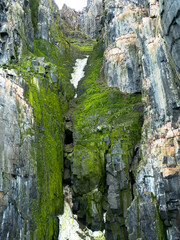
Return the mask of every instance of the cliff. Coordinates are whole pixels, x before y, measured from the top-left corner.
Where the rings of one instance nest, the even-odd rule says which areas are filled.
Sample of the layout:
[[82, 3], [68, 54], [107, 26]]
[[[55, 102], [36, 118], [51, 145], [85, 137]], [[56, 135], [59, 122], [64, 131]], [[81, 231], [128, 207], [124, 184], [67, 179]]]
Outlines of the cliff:
[[[180, 6], [178, 2], [164, 1], [102, 1], [103, 13], [99, 12], [104, 21], [94, 29], [92, 24], [93, 33], [86, 31], [91, 36], [97, 33], [97, 29], [101, 27], [101, 33], [105, 49], [103, 57], [103, 62], [102, 66], [97, 57], [89, 60], [89, 67], [86, 71], [86, 77], [79, 85], [79, 94], [81, 95], [74, 118], [74, 134], [75, 144], [72, 168], [75, 199], [79, 200], [79, 216], [85, 219], [86, 223], [94, 229], [106, 228], [106, 239], [179, 239], [179, 233], [179, 129], [179, 119], [180, 113], [179, 109], [180, 79], [178, 61], [179, 57], [179, 38], [180, 28], [178, 23]], [[103, 88], [102, 79], [104, 79], [109, 87], [108, 92]], [[89, 11], [97, 6], [94, 0], [89, 7]], [[134, 96], [133, 100], [129, 104], [127, 96]], [[117, 102], [111, 105], [114, 95]], [[106, 221], [102, 220], [104, 211], [106, 215]], [[114, 92], [120, 89], [119, 97]], [[143, 109], [140, 98], [141, 94], [142, 98]], [[91, 20], [86, 22], [91, 25]], [[175, 53], [172, 48], [176, 48]]]
[[1, 28], [0, 32], [1, 40], [1, 47], [0, 62], [2, 66], [0, 74], [0, 122], [0, 134], [1, 132], [0, 148], [0, 239], [57, 239], [59, 229], [57, 215], [63, 212], [63, 191], [62, 182], [64, 162], [63, 160], [64, 130], [63, 114], [68, 110], [68, 100], [74, 96], [74, 89], [70, 82], [70, 75], [74, 61], [79, 50], [74, 50], [73, 46], [70, 48], [68, 41], [59, 26], [60, 17], [58, 9], [54, 1], [49, 1], [1, 1]]
[[[1, 0], [0, 8], [0, 126], [0, 239], [58, 239], [59, 226], [57, 216], [63, 213], [63, 185], [70, 185], [72, 192], [72, 209], [82, 228], [87, 227], [94, 231], [105, 230], [105, 237], [109, 240], [140, 239], [147, 240], [166, 239], [171, 240], [180, 239], [180, 189], [179, 185], [180, 155], [180, 39], [180, 23], [179, 19], [180, 5], [179, 0], [149, 0], [145, 1], [137, 0], [118, 1], [110, 0], [97, 0], [89, 1], [81, 13], [64, 6], [60, 11], [53, 0]], [[86, 55], [90, 55], [85, 71], [85, 76], [79, 83], [77, 90], [70, 84], [71, 75], [76, 58], [81, 58]], [[75, 90], [78, 96], [74, 99]], [[84, 235], [78, 239], [85, 239]]]

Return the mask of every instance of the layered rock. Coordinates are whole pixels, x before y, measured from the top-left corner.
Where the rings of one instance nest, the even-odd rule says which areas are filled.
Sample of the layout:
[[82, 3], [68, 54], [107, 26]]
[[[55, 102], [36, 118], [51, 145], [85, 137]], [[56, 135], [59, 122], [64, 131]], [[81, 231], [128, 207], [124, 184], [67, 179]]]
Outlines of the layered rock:
[[105, 43], [106, 49], [104, 63], [106, 80], [108, 85], [112, 87], [118, 87], [121, 91], [129, 93], [141, 92], [142, 76], [142, 63], [141, 65], [142, 58], [140, 49], [137, 43], [136, 29], [137, 25], [141, 23], [142, 18], [148, 14], [147, 10], [144, 5], [138, 1], [131, 4], [131, 1], [122, 1], [118, 2], [112, 1], [105, 1], [105, 12], [106, 16], [105, 21]]
[[101, 65], [103, 51], [99, 45], [96, 50], [90, 58], [86, 70], [86, 76], [79, 85], [78, 93], [82, 95], [79, 99], [73, 115], [74, 130], [73, 134], [74, 138], [74, 149], [71, 166], [72, 176], [72, 185], [74, 201], [74, 211], [82, 222], [87, 224], [92, 230], [105, 229], [107, 239], [123, 239], [127, 236], [127, 232], [125, 224], [125, 218], [127, 209], [130, 205], [133, 198], [131, 187], [131, 179], [129, 165], [131, 165], [135, 147], [139, 143], [142, 122], [141, 115], [142, 108], [141, 101], [141, 95], [131, 95], [127, 96], [122, 94], [116, 89], [109, 89], [103, 82], [102, 76], [98, 78]]
[[[22, 52], [23, 46], [24, 48], [26, 47], [26, 43], [28, 43], [29, 47], [33, 49], [34, 39], [34, 30], [32, 26], [32, 20], [31, 22], [30, 12], [26, 11], [25, 10], [25, 5], [24, 1], [10, 1], [6, 0], [8, 1], [1, 1], [1, 17], [0, 40], [1, 51], [0, 56], [0, 63], [1, 65], [6, 63], [12, 60], [18, 59], [19, 55], [20, 57]], [[25, 26], [26, 23], [26, 28]]]
[[[36, 34], [37, 38], [41, 38], [47, 40], [48, 40], [50, 34], [50, 30], [52, 19], [51, 10], [49, 6], [49, 2], [46, 0], [42, 0], [40, 1], [39, 2], [38, 8], [37, 25], [37, 30]], [[53, 3], [55, 4], [54, 1]]]
[[[179, 214], [179, 157], [179, 129], [180, 113], [179, 108], [180, 94], [179, 81], [180, 83], [179, 68], [179, 43], [179, 3], [176, 1], [172, 2], [168, 1], [150, 1], [146, 3], [143, 1], [104, 1], [104, 14], [105, 18], [104, 37], [105, 44], [104, 63], [104, 70], [105, 76], [108, 86], [113, 87], [118, 87], [122, 92], [129, 93], [142, 93], [144, 106], [144, 120], [141, 143], [135, 146], [125, 154], [126, 148], [123, 144], [123, 134], [119, 128], [121, 134], [116, 140], [116, 144], [107, 136], [107, 142], [111, 142], [110, 146], [111, 150], [106, 155], [106, 175], [107, 197], [107, 205], [104, 209], [107, 213], [106, 221], [105, 225], [106, 229], [106, 237], [109, 239], [135, 239], [139, 238], [146, 239], [179, 239], [179, 228], [178, 224]], [[129, 128], [125, 133], [126, 138], [134, 132]], [[124, 155], [129, 155], [128, 162], [121, 157]], [[96, 218], [92, 216], [94, 223]], [[82, 158], [80, 162], [85, 162]]]
[[80, 21], [82, 31], [84, 32], [93, 39], [96, 39], [102, 29], [103, 17], [103, 4], [102, 0], [88, 0], [86, 9], [85, 7], [82, 13]]
[[179, 59], [180, 51], [180, 39], [179, 41], [180, 35], [180, 15], [179, 17], [180, 2], [178, 1], [172, 1], [168, 0], [166, 1], [160, 1], [160, 15], [162, 23], [163, 31], [163, 36], [165, 39], [167, 44], [168, 50], [169, 50], [174, 61], [176, 65], [177, 70], [180, 72], [180, 63]]
[[[124, 92], [135, 92], [142, 91], [144, 104], [145, 108], [144, 113], [144, 123], [142, 131], [141, 150], [141, 160], [138, 167], [136, 157], [132, 162], [132, 166], [128, 166], [134, 175], [133, 193], [135, 198], [124, 217], [127, 218], [126, 224], [129, 235], [129, 239], [135, 239], [139, 238], [146, 239], [179, 239], [178, 221], [179, 211], [179, 151], [179, 119], [180, 115], [179, 106], [179, 77], [177, 56], [179, 56], [178, 49], [174, 55], [172, 48], [178, 45], [178, 30], [174, 31], [179, 28], [178, 21], [178, 6], [176, 1], [170, 4], [169, 2], [159, 4], [154, 1], [150, 1], [148, 9], [139, 2], [125, 2], [119, 3], [113, 11], [109, 11], [106, 20], [106, 43], [107, 49], [105, 52], [105, 75], [108, 85], [117, 87]], [[107, 1], [104, 5], [109, 7], [114, 3]], [[168, 8], [177, 10], [172, 13], [167, 13]], [[133, 74], [128, 74], [128, 69], [129, 65]], [[124, 208], [124, 205], [120, 204], [119, 209]], [[120, 196], [116, 202], [121, 202]], [[134, 55], [131, 53], [134, 47]], [[114, 239], [122, 239], [115, 236]], [[111, 226], [114, 222], [110, 220]]]
[[34, 134], [29, 134], [32, 130], [33, 122], [34, 124], [33, 109], [24, 99], [22, 85], [26, 84], [23, 79], [18, 77], [14, 71], [8, 71], [10, 70], [3, 71], [1, 68], [0, 77], [0, 92], [1, 96], [0, 103], [0, 134], [1, 132], [0, 149], [1, 152], [0, 157], [0, 203], [0, 235], [1, 239], [24, 239], [25, 235], [29, 239], [35, 229], [31, 213], [32, 207], [31, 202], [37, 198], [36, 179], [36, 175], [37, 171], [36, 166], [36, 162], [31, 158], [32, 144], [34, 141]]
[[[83, 224], [94, 230], [105, 230], [107, 240], [132, 239], [167, 239], [172, 240], [180, 238], [179, 220], [180, 212], [179, 166], [180, 162], [180, 114], [179, 17], [180, 1], [130, 0], [126, 1], [100, 0], [89, 1], [82, 14], [66, 7], [60, 13], [53, 1], [44, 0], [38, 1], [4, 1], [0, 3], [1, 12], [0, 41], [1, 50], [0, 57], [0, 65], [8, 64], [0, 73], [0, 130], [1, 134], [0, 147], [0, 239], [57, 239], [58, 224], [56, 216], [63, 212], [62, 178], [64, 165], [64, 182], [72, 185], [73, 195], [73, 210]], [[64, 134], [63, 114], [68, 110], [67, 101], [75, 94], [69, 82], [72, 58], [69, 45], [73, 42], [72, 35], [66, 34], [71, 39], [69, 43], [59, 27], [60, 22], [65, 23], [64, 31], [69, 29], [80, 35], [79, 29], [83, 29], [91, 38], [98, 38], [99, 42], [88, 62], [85, 78], [80, 82], [78, 89], [79, 97], [73, 115], [73, 128], [67, 117], [65, 133], [70, 132], [72, 141], [63, 153], [63, 144], [69, 141]], [[41, 57], [25, 57], [26, 53], [30, 56], [35, 53]], [[17, 64], [23, 54], [24, 60]], [[105, 48], [104, 59], [102, 41]], [[26, 52], [34, 47], [34, 52]], [[141, 93], [144, 107], [144, 112], [141, 101]]]
[[[179, 199], [179, 162], [180, 158], [179, 153], [179, 124], [180, 118], [179, 103], [179, 74], [167, 49], [169, 43], [164, 41], [161, 29], [161, 24], [159, 16], [159, 4], [151, 1], [150, 4], [150, 18], [143, 18], [143, 23], [138, 30], [138, 34], [142, 50], [144, 78], [142, 87], [143, 95], [143, 101], [145, 106], [144, 123], [142, 134], [141, 153], [142, 151], [142, 161], [138, 169], [136, 178], [139, 215], [139, 219], [141, 235], [143, 239], [158, 239], [160, 238], [175, 239], [179, 238]], [[135, 231], [131, 231], [131, 239], [136, 239]], [[136, 207], [131, 207], [129, 211], [135, 212]], [[132, 229], [137, 230], [137, 226], [132, 226], [130, 223]], [[146, 213], [151, 207], [151, 213]], [[161, 225], [160, 229], [156, 226]], [[162, 21], [162, 26], [165, 24]], [[162, 222], [161, 224], [157, 222]]]
[[[0, 74], [0, 90], [1, 94], [0, 101], [0, 131], [1, 135], [0, 148], [0, 239], [50, 239], [58, 237], [58, 221], [57, 216], [63, 211], [63, 194], [62, 190], [63, 158], [64, 130], [62, 115], [67, 110], [67, 102], [66, 98], [72, 97], [74, 92], [69, 80], [71, 68], [65, 69], [61, 63], [64, 62], [65, 49], [69, 50], [65, 38], [60, 29], [56, 26], [60, 17], [56, 19], [56, 10], [53, 16], [53, 9], [57, 9], [56, 5], [51, 8], [52, 1], [33, 1], [34, 6], [31, 1], [3, 1], [0, 3], [1, 9], [1, 65], [5, 65]], [[49, 22], [41, 19], [43, 11], [46, 11], [51, 14], [46, 16]], [[34, 38], [35, 31], [39, 35], [40, 41]], [[70, 56], [66, 58], [66, 64], [70, 64]], [[44, 56], [39, 58], [33, 54]], [[56, 64], [59, 63], [58, 67], [51, 62]], [[49, 42], [53, 41], [54, 45]]]

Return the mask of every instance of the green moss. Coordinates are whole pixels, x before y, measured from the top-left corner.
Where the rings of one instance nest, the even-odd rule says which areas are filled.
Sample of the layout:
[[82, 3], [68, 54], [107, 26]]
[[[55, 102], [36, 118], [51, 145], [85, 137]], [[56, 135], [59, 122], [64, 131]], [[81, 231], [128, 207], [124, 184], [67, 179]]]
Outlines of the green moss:
[[[37, 176], [38, 198], [38, 202], [35, 214], [34, 213], [35, 217], [37, 226], [37, 239], [52, 239], [54, 232], [54, 216], [57, 216], [62, 210], [63, 204], [62, 183], [63, 161], [63, 141], [64, 143], [63, 135], [64, 131], [62, 115], [63, 111], [60, 104], [58, 94], [55, 90], [47, 88], [41, 85], [40, 90], [38, 90], [36, 86], [29, 81], [29, 100], [34, 110], [35, 123], [36, 141], [34, 146], [35, 150], [35, 158], [37, 162]], [[27, 82], [29, 80], [26, 78]]]
[[167, 238], [167, 236], [165, 228], [163, 222], [160, 217], [157, 204], [155, 204], [156, 216], [156, 222], [155, 220], [157, 234], [158, 240], [166, 240]]
[[40, 1], [41, 0], [30, 0], [29, 3], [29, 4], [31, 11], [31, 17], [33, 25], [35, 32], [35, 33], [37, 32], [37, 28], [38, 14], [38, 9]]
[[[13, 66], [21, 77], [25, 79], [24, 90], [24, 94], [25, 98], [33, 108], [34, 118], [34, 124], [35, 142], [32, 143], [32, 149], [31, 153], [32, 157], [32, 168], [36, 168], [38, 169], [33, 171], [37, 172], [37, 189], [38, 194], [37, 201], [33, 200], [32, 203], [32, 213], [36, 227], [36, 239], [57, 239], [58, 230], [58, 226], [56, 217], [62, 212], [63, 208], [62, 177], [64, 164], [63, 159], [64, 131], [63, 115], [68, 109], [68, 103], [66, 97], [66, 93], [71, 85], [69, 80], [65, 85], [61, 79], [60, 70], [53, 63], [45, 63], [45, 67], [39, 66], [38, 65], [37, 70], [31, 64], [32, 58], [26, 58], [18, 64]], [[58, 83], [53, 83], [50, 72], [52, 71], [57, 75]], [[19, 118], [21, 114], [21, 110], [17, 101], [18, 114]], [[29, 132], [24, 132], [24, 134], [34, 134]], [[74, 95], [69, 93], [69, 98]]]
[[[72, 171], [74, 177], [76, 189], [75, 196], [82, 195], [88, 192], [92, 192], [96, 188], [103, 196], [106, 190], [105, 187], [105, 157], [107, 153], [111, 155], [115, 154], [122, 155], [122, 160], [124, 163], [124, 167], [123, 171], [127, 179], [127, 185], [120, 187], [119, 194], [121, 204], [121, 208], [125, 218], [126, 216], [126, 210], [130, 205], [132, 199], [129, 175], [129, 170], [133, 153], [134, 147], [141, 138], [141, 127], [142, 123], [141, 118], [142, 113], [137, 110], [139, 105], [141, 105], [141, 94], [123, 94], [116, 88], [109, 88], [104, 81], [104, 77], [101, 71], [103, 56], [103, 49], [101, 45], [97, 45], [94, 51], [88, 60], [88, 64], [85, 69], [86, 75], [79, 85], [78, 90], [79, 96], [76, 101], [76, 106], [73, 115], [74, 135], [75, 141]], [[121, 151], [120, 153], [111, 153], [111, 146], [119, 144]], [[93, 214], [89, 211], [87, 222], [93, 219]], [[124, 226], [124, 222], [121, 230], [117, 230], [121, 233]], [[88, 211], [85, 207], [85, 212]], [[109, 143], [108, 141], [104, 139], [109, 139]]]

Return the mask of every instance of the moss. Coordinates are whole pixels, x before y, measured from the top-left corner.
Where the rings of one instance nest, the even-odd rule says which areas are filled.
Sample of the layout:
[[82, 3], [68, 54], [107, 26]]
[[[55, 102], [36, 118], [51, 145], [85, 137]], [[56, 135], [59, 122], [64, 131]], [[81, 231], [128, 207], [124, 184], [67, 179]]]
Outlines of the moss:
[[[25, 79], [24, 90], [24, 96], [27, 101], [33, 108], [34, 118], [35, 122], [34, 125], [35, 141], [32, 145], [32, 149], [31, 153], [32, 157], [32, 167], [37, 169], [37, 181], [38, 197], [37, 201], [33, 200], [32, 203], [32, 213], [37, 229], [36, 234], [36, 239], [57, 239], [58, 227], [56, 216], [62, 213], [63, 207], [62, 179], [64, 162], [63, 164], [64, 125], [63, 120], [63, 115], [68, 109], [68, 103], [66, 97], [66, 93], [69, 89], [68, 86], [71, 86], [70, 81], [63, 85], [63, 82], [60, 77], [60, 71], [53, 63], [45, 63], [45, 67], [37, 66], [37, 72], [30, 62], [35, 58], [24, 58], [23, 61], [18, 64], [13, 66], [21, 77]], [[58, 82], [54, 84], [50, 76], [52, 70], [58, 77]], [[18, 101], [17, 104], [17, 109], [20, 117], [21, 111]], [[32, 134], [34, 133], [24, 132], [24, 134]], [[74, 95], [69, 93], [69, 98]], [[39, 74], [39, 70], [43, 72], [43, 74]]]
[[167, 236], [165, 228], [163, 222], [160, 217], [157, 204], [155, 204], [156, 216], [156, 220], [155, 222], [157, 234], [157, 239], [160, 240], [166, 240], [167, 238]]
[[[141, 104], [141, 94], [123, 94], [116, 88], [109, 88], [104, 81], [103, 75], [101, 71], [103, 56], [103, 47], [98, 43], [88, 61], [88, 65], [85, 69], [86, 75], [81, 81], [78, 88], [78, 92], [79, 96], [76, 101], [76, 106], [73, 114], [74, 136], [75, 141], [72, 171], [76, 188], [75, 193], [75, 197], [92, 191], [97, 188], [100, 193], [104, 196], [106, 189], [105, 184], [106, 180], [105, 173], [105, 157], [107, 153], [114, 155], [111, 152], [111, 146], [114, 144], [119, 144], [122, 151], [117, 154], [122, 155], [122, 160], [125, 166], [123, 170], [127, 180], [127, 185], [120, 188], [119, 195], [121, 204], [121, 208], [126, 216], [126, 209], [130, 204], [132, 199], [129, 176], [129, 170], [133, 153], [134, 147], [141, 137], [141, 127], [142, 123], [141, 118], [142, 113], [139, 112], [136, 107]], [[87, 221], [93, 221], [93, 216], [89, 209], [89, 213]], [[85, 207], [84, 212], [88, 211]], [[110, 141], [104, 140], [108, 138]], [[121, 231], [124, 227], [123, 224]], [[101, 202], [100, 209], [102, 206]]]
[[35, 213], [35, 217], [37, 225], [37, 239], [51, 239], [54, 234], [54, 216], [57, 216], [62, 210], [63, 204], [62, 183], [63, 161], [63, 130], [64, 132], [62, 114], [63, 112], [59, 102], [59, 98], [57, 93], [51, 89], [41, 86], [39, 92], [35, 85], [31, 83], [29, 90], [29, 100], [34, 109], [35, 125], [36, 139], [35, 146], [35, 156], [37, 163], [37, 175], [38, 183], [37, 181], [38, 193], [38, 201], [37, 208]]
[[29, 4], [31, 11], [31, 17], [33, 25], [35, 32], [35, 33], [37, 32], [37, 28], [38, 14], [38, 9], [40, 1], [41, 0], [30, 0], [29, 3]]
[[[26, 100], [33, 108], [34, 120], [34, 128], [32, 133], [24, 132], [25, 135], [31, 134], [35, 134], [35, 140], [32, 144], [31, 156], [32, 158], [32, 167], [37, 175], [37, 191], [38, 193], [37, 200], [33, 199], [31, 202], [32, 215], [37, 229], [35, 233], [30, 233], [32, 239], [57, 239], [57, 234], [58, 224], [56, 216], [62, 212], [63, 208], [62, 178], [63, 172], [63, 158], [64, 130], [63, 115], [68, 109], [68, 101], [74, 96], [74, 89], [70, 82], [71, 74], [76, 57], [81, 57], [85, 54], [90, 52], [94, 43], [90, 40], [82, 42], [81, 45], [77, 40], [75, 45], [69, 43], [59, 26], [60, 16], [56, 15], [56, 19], [52, 19], [51, 26], [49, 26], [51, 43], [45, 40], [39, 39], [35, 39], [34, 44], [34, 49], [30, 52], [25, 43], [25, 37], [23, 31], [19, 28], [19, 32], [23, 40], [23, 57], [18, 64], [9, 66], [11, 68], [16, 69], [18, 75], [25, 80], [24, 89], [24, 96]], [[38, 12], [39, 0], [30, 0], [29, 4], [31, 9], [32, 22], [36, 33], [37, 29]], [[37, 60], [36, 57], [45, 57], [45, 63], [41, 67], [39, 62], [37, 67], [32, 66], [32, 60]], [[21, 111], [17, 101], [18, 112], [20, 117]], [[90, 168], [88, 163], [83, 166], [87, 169]], [[55, 76], [55, 82], [52, 76], [53, 72]], [[53, 7], [50, 0], [50, 7]]]

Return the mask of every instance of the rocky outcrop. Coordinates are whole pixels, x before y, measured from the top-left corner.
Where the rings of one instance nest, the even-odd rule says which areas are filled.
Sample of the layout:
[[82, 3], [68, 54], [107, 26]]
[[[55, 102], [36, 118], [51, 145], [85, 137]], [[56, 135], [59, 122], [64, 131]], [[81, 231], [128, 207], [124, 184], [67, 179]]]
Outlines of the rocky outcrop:
[[118, 87], [121, 91], [129, 93], [141, 92], [142, 76], [142, 63], [141, 65], [142, 58], [140, 49], [137, 43], [136, 29], [137, 25], [141, 23], [142, 18], [148, 14], [147, 10], [145, 7], [145, 5], [138, 1], [131, 4], [131, 1], [124, 1], [120, 2], [110, 1], [105, 1], [105, 12], [106, 16], [105, 21], [105, 45], [106, 47], [104, 63], [105, 74], [106, 80], [108, 85], [112, 87]]
[[163, 36], [167, 44], [168, 49], [176, 65], [177, 70], [180, 72], [180, 62], [179, 58], [180, 54], [180, 16], [179, 12], [180, 6], [180, 2], [176, 0], [177, 1], [172, 1], [168, 0], [166, 1], [160, 1], [160, 15], [162, 23], [163, 31]]
[[80, 21], [82, 31], [84, 32], [93, 39], [96, 39], [102, 29], [103, 17], [103, 4], [102, 0], [88, 0], [86, 9], [85, 7], [82, 13]]
[[[64, 20], [63, 24], [67, 24], [68, 26], [66, 27], [72, 30], [70, 31], [79, 31], [80, 29], [80, 13], [75, 11], [75, 10], [70, 8], [64, 4], [61, 10], [60, 11], [61, 16], [62, 20]], [[68, 34], [68, 32], [65, 33]], [[66, 28], [65, 30], [67, 30]]]
[[10, 1], [6, 0], [8, 1], [1, 1], [0, 5], [1, 9], [1, 16], [0, 21], [1, 25], [0, 30], [0, 45], [1, 49], [0, 56], [0, 63], [1, 65], [6, 63], [12, 60], [13, 62], [21, 56], [23, 47], [24, 48], [26, 48], [26, 44], [28, 43], [29, 47], [33, 49], [34, 39], [34, 30], [32, 26], [32, 20], [31, 22], [30, 12], [26, 11], [23, 7], [25, 7], [24, 2], [20, 1], [12, 2], [14, 1]]
[[[167, 49], [169, 43], [164, 41], [161, 29], [161, 23], [159, 17], [158, 3], [150, 1], [150, 17], [143, 19], [143, 23], [138, 30], [138, 38], [142, 51], [144, 78], [142, 87], [144, 107], [145, 105], [144, 122], [141, 144], [142, 161], [138, 169], [136, 178], [138, 203], [140, 228], [143, 239], [158, 239], [160, 238], [175, 239], [179, 238], [179, 199], [179, 162], [180, 158], [179, 153], [179, 123], [180, 119], [179, 102], [179, 75], [171, 57]], [[153, 227], [153, 222], [158, 222], [162, 222], [161, 230], [158, 230], [157, 225]], [[131, 231], [131, 239], [136, 239], [135, 232]], [[129, 211], [136, 213], [135, 207], [131, 207]], [[151, 205], [151, 214], [147, 212]], [[131, 225], [131, 228], [137, 230], [137, 227]], [[162, 21], [162, 26], [165, 24]]]
[[41, 0], [39, 3], [38, 8], [37, 25], [37, 30], [36, 34], [37, 38], [41, 38], [47, 40], [48, 40], [52, 20], [51, 9], [50, 9], [48, 0]]
[[[64, 95], [68, 96], [69, 92], [71, 84], [68, 85], [68, 95], [66, 91], [66, 86], [60, 79], [60, 72], [54, 64], [45, 62], [43, 57], [24, 58], [20, 63], [13, 64], [13, 70], [1, 70], [1, 80], [0, 89], [1, 93], [0, 112], [1, 126], [0, 131], [2, 137], [0, 143], [0, 163], [1, 167], [0, 172], [0, 200], [1, 204], [0, 213], [0, 238], [5, 239], [50, 239], [58, 237], [58, 221], [57, 217], [63, 210], [63, 194], [62, 189], [63, 167], [64, 124], [62, 116], [67, 108], [67, 101]], [[12, 64], [7, 67], [12, 69]]]
[[[79, 208], [79, 217], [86, 216], [86, 222], [93, 228], [100, 227], [99, 218], [102, 222], [101, 227], [105, 224], [107, 240], [108, 239], [179, 239], [179, 190], [179, 151], [179, 130], [180, 112], [179, 108], [180, 94], [179, 84], [180, 80], [178, 63], [179, 55], [178, 51], [179, 27], [178, 23], [179, 13], [179, 3], [167, 1], [151, 1], [147, 2], [141, 1], [104, 1], [104, 9], [105, 25], [103, 30], [105, 43], [104, 64], [104, 73], [107, 84], [111, 87], [118, 87], [123, 93], [142, 93], [144, 108], [144, 120], [140, 142], [136, 141], [131, 145], [132, 149], [124, 145], [124, 136], [129, 143], [128, 136], [134, 135], [133, 128], [127, 127], [124, 121], [125, 131], [118, 127], [118, 134], [113, 140], [110, 133], [102, 140], [97, 139], [94, 135], [96, 131], [93, 126], [90, 133], [85, 126], [91, 126], [91, 121], [96, 119], [101, 126], [97, 126], [97, 132], [105, 133], [106, 125], [99, 119], [98, 114], [94, 118], [94, 112], [90, 115], [86, 116], [78, 127], [75, 118], [75, 148], [72, 169], [75, 197], [80, 201], [75, 203]], [[99, 161], [104, 162], [99, 151], [101, 143], [109, 146], [104, 154], [106, 165], [105, 169], [106, 175], [106, 182], [102, 186], [103, 174], [103, 169], [99, 168]], [[100, 195], [92, 195], [93, 191], [100, 192], [107, 198], [103, 206], [96, 199], [101, 199]], [[95, 165], [94, 161], [96, 158], [96, 171], [90, 172], [87, 158], [92, 163], [91, 170]], [[97, 213], [106, 212], [106, 223]], [[86, 89], [92, 85], [86, 86], [81, 83], [79, 89]], [[82, 138], [83, 148], [79, 146], [78, 138]], [[85, 80], [90, 85], [93, 75]], [[92, 90], [87, 91], [89, 96], [95, 89], [94, 85]], [[97, 143], [98, 150], [91, 152], [92, 145], [94, 150]], [[96, 184], [91, 181], [96, 178]], [[83, 126], [84, 130], [78, 130]], [[87, 73], [92, 72], [87, 69]], [[94, 106], [96, 100], [94, 96]], [[87, 197], [85, 192], [89, 192]], [[87, 202], [91, 198], [91, 203]], [[86, 202], [85, 207], [82, 202]]]
[[[177, 56], [179, 56], [178, 49], [174, 55], [172, 48], [178, 46], [178, 29], [175, 34], [175, 28], [179, 29], [178, 24], [178, 7], [177, 2], [158, 3], [154, 1], [149, 1], [149, 6], [144, 5], [139, 2], [134, 2], [128, 1], [120, 3], [115, 7], [111, 1], [105, 1], [105, 9], [113, 5], [113, 10], [108, 12], [106, 20], [105, 37], [106, 48], [105, 55], [105, 75], [108, 85], [118, 87], [121, 91], [130, 93], [141, 91], [143, 95], [144, 111], [144, 124], [142, 130], [142, 138], [140, 147], [141, 151], [141, 156], [137, 162], [137, 157], [133, 158], [129, 168], [133, 182], [133, 194], [135, 198], [123, 216], [127, 219], [126, 224], [129, 236], [129, 239], [179, 239], [179, 228], [178, 224], [179, 214], [179, 158], [179, 120], [180, 115], [179, 106], [180, 95], [178, 65]], [[125, 207], [121, 202], [120, 196], [117, 202], [120, 202], [120, 209]], [[176, 11], [166, 13], [169, 8], [173, 9], [176, 8]], [[133, 74], [128, 74], [130, 68]], [[114, 222], [110, 219], [110, 226]], [[114, 239], [121, 239], [115, 235]], [[134, 167], [139, 163], [138, 168]], [[121, 162], [120, 169], [123, 166]]]
[[86, 71], [86, 75], [78, 87], [78, 92], [81, 95], [77, 101], [77, 105], [73, 114], [73, 123], [74, 129], [73, 133], [74, 141], [74, 148], [71, 165], [73, 197], [74, 206], [73, 211], [77, 214], [79, 219], [89, 227], [94, 230], [105, 229], [106, 233], [106, 239], [123, 239], [127, 234], [125, 223], [125, 215], [133, 197], [131, 186], [131, 180], [129, 166], [132, 162], [133, 154], [139, 148], [136, 146], [140, 139], [141, 126], [142, 122], [141, 115], [142, 110], [141, 99], [141, 95], [124, 95], [116, 89], [109, 89], [102, 82], [102, 76], [98, 79], [103, 53], [102, 47], [98, 45], [95, 52], [90, 57]]
[[24, 80], [18, 77], [14, 71], [8, 71], [10, 70], [3, 71], [1, 68], [0, 77], [0, 131], [1, 135], [0, 146], [0, 192], [0, 239], [24, 239], [25, 237], [29, 238], [35, 228], [31, 213], [32, 207], [31, 202], [37, 200], [36, 177], [37, 170], [36, 169], [36, 162], [31, 159], [32, 144], [34, 141], [34, 134], [28, 134], [28, 132], [32, 131], [32, 127], [34, 122], [33, 111], [32, 107], [26, 102], [23, 93], [23, 89], [21, 86], [25, 84]]
[[[63, 210], [63, 193], [62, 189], [63, 165], [64, 126], [62, 116], [67, 108], [67, 99], [72, 97], [74, 92], [69, 80], [71, 69], [71, 57], [66, 57], [66, 64], [70, 64], [68, 70], [61, 65], [57, 66], [52, 63], [63, 63], [65, 50], [69, 50], [64, 36], [59, 28], [55, 31], [59, 18], [55, 23], [57, 11], [53, 16], [53, 9], [57, 9], [56, 5], [51, 8], [50, 1], [33, 1], [33, 6], [31, 1], [1, 1], [0, 5], [1, 7], [1, 43], [0, 64], [5, 65], [0, 71], [0, 135], [0, 217], [0, 239], [57, 239], [58, 235], [58, 221], [57, 217]], [[47, 14], [46, 17], [52, 19], [49, 22], [41, 19], [43, 10], [52, 15]], [[34, 37], [35, 33], [39, 35], [40, 41]], [[33, 7], [37, 7], [33, 13]], [[35, 19], [36, 12], [38, 19]]]

